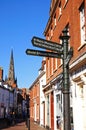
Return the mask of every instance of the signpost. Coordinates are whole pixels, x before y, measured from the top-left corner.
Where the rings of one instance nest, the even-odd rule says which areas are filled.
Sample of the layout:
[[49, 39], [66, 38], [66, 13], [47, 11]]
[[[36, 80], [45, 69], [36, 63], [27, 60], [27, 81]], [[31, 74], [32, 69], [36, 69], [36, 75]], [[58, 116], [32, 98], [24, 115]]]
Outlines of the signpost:
[[62, 31], [63, 35], [61, 36], [60, 37], [61, 41], [62, 39], [62, 44], [61, 44], [54, 42], [43, 39], [37, 37], [33, 37], [32, 40], [32, 44], [37, 47], [43, 48], [48, 50], [55, 51], [53, 52], [42, 51], [36, 50], [27, 49], [26, 52], [27, 55], [42, 56], [46, 57], [59, 58], [63, 60], [63, 84], [62, 82], [63, 86], [62, 90], [63, 94], [63, 116], [64, 120], [63, 127], [64, 125], [64, 130], [71, 130], [70, 117], [70, 94], [69, 79], [69, 64], [70, 60], [73, 55], [73, 48], [70, 48], [70, 50], [68, 50], [68, 44], [69, 36], [67, 34], [68, 30], [67, 32], [67, 28], [66, 28]]
[[[64, 130], [71, 130], [70, 115], [70, 93], [69, 78], [69, 64], [70, 58], [69, 60], [68, 58], [68, 62], [66, 61], [69, 54], [68, 53], [68, 44], [69, 36], [67, 34], [68, 32], [66, 28], [61, 32], [63, 32], [63, 36], [60, 37], [60, 38], [62, 41], [64, 51], [63, 52], [63, 92], [62, 90], [63, 94], [63, 116], [64, 124], [63, 122], [64, 128]], [[69, 57], [71, 58], [73, 56]]]

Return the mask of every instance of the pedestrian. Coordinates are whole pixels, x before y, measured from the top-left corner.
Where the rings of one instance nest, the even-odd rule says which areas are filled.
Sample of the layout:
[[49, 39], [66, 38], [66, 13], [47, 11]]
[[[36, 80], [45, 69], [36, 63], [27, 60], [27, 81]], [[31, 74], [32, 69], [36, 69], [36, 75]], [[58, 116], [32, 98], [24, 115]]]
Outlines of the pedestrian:
[[15, 125], [16, 121], [15, 123], [15, 112], [13, 112], [12, 115], [12, 125]]
[[12, 122], [12, 119], [10, 113], [8, 113], [7, 118], [7, 122], [8, 126], [10, 126]]

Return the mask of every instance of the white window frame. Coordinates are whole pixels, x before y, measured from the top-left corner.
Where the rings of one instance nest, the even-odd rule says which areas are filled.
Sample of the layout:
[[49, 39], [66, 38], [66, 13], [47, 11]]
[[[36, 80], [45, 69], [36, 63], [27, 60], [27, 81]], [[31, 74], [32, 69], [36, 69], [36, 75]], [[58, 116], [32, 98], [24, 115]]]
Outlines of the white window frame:
[[81, 45], [82, 45], [86, 43], [86, 37], [85, 28], [86, 30], [85, 25], [85, 11], [84, 2], [80, 7], [79, 11], [80, 9], [80, 25], [81, 37]]
[[47, 67], [48, 78], [50, 77], [50, 59], [48, 57], [48, 69]]
[[51, 75], [53, 75], [53, 58], [51, 58]]
[[61, 2], [60, 0], [59, 7], [59, 16], [61, 16], [62, 15], [62, 11]]
[[54, 30], [56, 26], [57, 25], [56, 14], [54, 16]]
[[63, 8], [65, 8], [69, 0], [65, 0], [65, 2]]
[[53, 35], [53, 28], [51, 26], [51, 38]]

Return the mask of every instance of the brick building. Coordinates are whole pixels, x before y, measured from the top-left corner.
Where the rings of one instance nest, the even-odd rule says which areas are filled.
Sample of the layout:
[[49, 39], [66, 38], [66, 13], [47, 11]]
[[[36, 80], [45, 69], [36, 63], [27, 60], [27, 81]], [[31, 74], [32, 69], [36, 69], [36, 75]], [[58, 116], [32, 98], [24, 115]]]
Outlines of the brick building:
[[14, 95], [15, 91], [16, 92], [12, 87], [7, 84], [5, 84], [3, 77], [3, 69], [4, 68], [0, 67], [0, 118], [4, 118], [7, 117], [8, 113], [12, 111], [14, 109], [14, 105], [16, 106], [16, 103], [15, 105], [16, 101], [15, 102], [15, 104], [14, 102], [15, 98], [16, 99]]
[[34, 122], [40, 123], [40, 125], [44, 126], [45, 124], [45, 108], [44, 110], [45, 106], [45, 100], [43, 92], [43, 85], [47, 84], [46, 83], [46, 72], [45, 74], [46, 68], [45, 63], [46, 63], [44, 59], [43, 59], [41, 68], [39, 70], [39, 75], [38, 76], [32, 84], [29, 89], [30, 95], [30, 116], [31, 120], [36, 121]]
[[3, 81], [3, 69], [4, 68], [0, 67], [0, 81]]
[[39, 81], [39, 77], [38, 77], [31, 86], [30, 89], [30, 114], [31, 120], [35, 120], [34, 121], [39, 123], [40, 117], [39, 116], [40, 108], [39, 110], [40, 104], [40, 90]]
[[[44, 31], [44, 34], [47, 40], [49, 40], [62, 44], [60, 39], [59, 38], [62, 33], [63, 29], [66, 28], [68, 29], [68, 35], [70, 36], [69, 43], [69, 50], [71, 46], [72, 48], [73, 46], [74, 53], [73, 51], [73, 56], [70, 62], [69, 68], [70, 70], [70, 97], [71, 121], [71, 125], [75, 124], [74, 125], [74, 130], [85, 130], [86, 128], [86, 80], [86, 0], [52, 0], [51, 3], [50, 7], [49, 18], [48, 22]], [[46, 78], [47, 82], [43, 89], [45, 94], [45, 100], [46, 104], [45, 109], [46, 107], [45, 120], [45, 126], [46, 126], [53, 130], [62, 129], [63, 127], [64, 122], [63, 119], [63, 107], [64, 109], [63, 102], [63, 95], [62, 91], [58, 89], [59, 83], [61, 79], [60, 77], [62, 72], [62, 61], [61, 59], [51, 58], [46, 58]], [[59, 127], [57, 127], [57, 116], [61, 117], [60, 118]], [[73, 115], [72, 117], [72, 113], [73, 111]], [[78, 108], [78, 112], [77, 110]]]

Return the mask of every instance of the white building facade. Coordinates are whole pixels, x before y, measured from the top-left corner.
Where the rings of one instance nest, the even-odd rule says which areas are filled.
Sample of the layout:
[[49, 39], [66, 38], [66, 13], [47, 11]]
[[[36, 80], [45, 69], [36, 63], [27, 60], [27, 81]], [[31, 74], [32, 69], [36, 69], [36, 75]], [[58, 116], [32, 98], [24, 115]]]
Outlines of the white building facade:
[[41, 73], [41, 77], [39, 78], [40, 86], [40, 125], [44, 126], [45, 124], [45, 97], [43, 91], [43, 87], [46, 83], [46, 66], [44, 64], [44, 68]]
[[15, 106], [14, 101], [14, 89], [13, 89], [9, 86], [6, 84], [7, 85], [2, 85], [2, 83], [0, 83], [1, 84], [0, 87], [0, 118], [5, 118], [8, 114], [14, 110], [14, 104]]
[[77, 67], [76, 71], [72, 71], [71, 75], [70, 76], [71, 87], [73, 100], [73, 116], [74, 126], [74, 130], [86, 130], [86, 61], [85, 64], [79, 67], [78, 67], [78, 63], [79, 65], [82, 61], [83, 63], [83, 59], [86, 59], [86, 54], [84, 55], [78, 60], [71, 65], [70, 64], [70, 69], [71, 69], [75, 66], [77, 66]]

